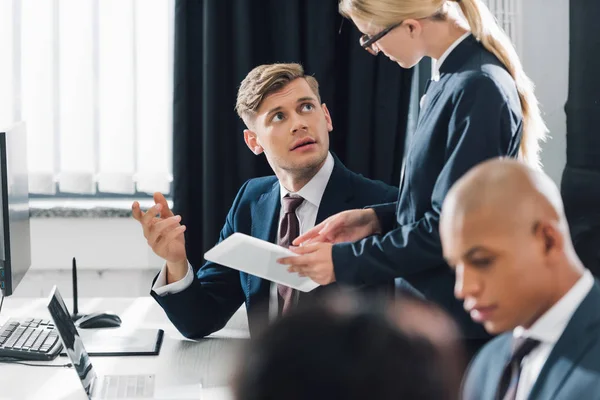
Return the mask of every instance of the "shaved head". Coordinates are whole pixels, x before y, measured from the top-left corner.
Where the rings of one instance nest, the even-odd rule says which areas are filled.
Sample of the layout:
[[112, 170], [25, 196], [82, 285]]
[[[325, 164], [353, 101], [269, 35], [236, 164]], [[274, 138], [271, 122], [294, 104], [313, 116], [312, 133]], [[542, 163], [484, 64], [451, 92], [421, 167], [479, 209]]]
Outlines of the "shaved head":
[[496, 224], [512, 229], [526, 221], [533, 221], [539, 218], [548, 218], [553, 220], [565, 230], [563, 233], [568, 234], [568, 227], [560, 192], [552, 180], [542, 172], [535, 170], [520, 162], [512, 159], [494, 159], [489, 161], [479, 164], [458, 180], [448, 193], [443, 205], [442, 224], [452, 223], [454, 219], [460, 220], [463, 216], [478, 213], [484, 214]]
[[455, 183], [444, 200], [440, 224], [440, 232], [445, 258], [456, 270], [455, 296], [465, 299], [465, 308], [470, 312], [473, 319], [484, 324], [485, 328], [492, 333], [498, 333], [519, 326], [528, 327], [565, 293], [581, 274], [582, 267], [573, 250], [559, 190], [550, 178], [541, 172], [532, 169], [521, 162], [509, 159], [494, 159], [476, 166]]

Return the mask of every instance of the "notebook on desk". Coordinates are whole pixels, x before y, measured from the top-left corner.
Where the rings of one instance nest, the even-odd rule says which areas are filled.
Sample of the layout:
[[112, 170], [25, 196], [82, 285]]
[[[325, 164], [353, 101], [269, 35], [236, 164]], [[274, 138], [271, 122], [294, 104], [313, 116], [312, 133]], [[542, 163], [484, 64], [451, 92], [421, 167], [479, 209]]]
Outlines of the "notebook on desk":
[[[96, 330], [90, 329], [82, 330], [78, 330], [81, 338], [85, 344], [87, 352], [91, 356], [133, 356], [158, 355], [162, 344], [164, 333], [163, 329], [139, 329], [133, 330], [121, 328], [115, 329], [100, 329]], [[60, 355], [67, 356], [64, 351]]]

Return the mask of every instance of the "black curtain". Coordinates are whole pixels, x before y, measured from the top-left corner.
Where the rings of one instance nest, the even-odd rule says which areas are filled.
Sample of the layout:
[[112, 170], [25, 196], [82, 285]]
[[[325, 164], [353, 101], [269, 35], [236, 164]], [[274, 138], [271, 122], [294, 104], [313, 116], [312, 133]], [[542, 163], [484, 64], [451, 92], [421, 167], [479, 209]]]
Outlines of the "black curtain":
[[410, 93], [413, 71], [404, 70], [383, 56], [372, 57], [358, 45], [359, 33], [349, 20], [343, 21], [337, 10], [338, 0], [176, 0], [175, 14], [174, 152], [173, 156], [174, 182], [173, 196], [176, 212], [180, 214], [187, 227], [186, 236], [189, 260], [197, 267], [201, 265], [203, 252], [215, 244], [230, 206], [241, 184], [249, 178], [273, 174], [263, 155], [257, 158], [247, 148], [243, 140], [243, 124], [234, 111], [237, 90], [241, 81], [252, 68], [260, 64], [279, 62], [299, 62], [319, 81], [322, 100], [327, 104], [333, 119], [334, 130], [331, 134], [331, 148], [349, 168], [370, 178], [379, 179], [394, 185], [398, 185], [411, 101], [414, 105], [415, 96]]
[[600, 15], [600, 0], [570, 0], [570, 47], [568, 100], [565, 108], [567, 117], [567, 163], [563, 173], [561, 190], [575, 248], [585, 265], [597, 275], [600, 275], [600, 74], [600, 36], [597, 25]]

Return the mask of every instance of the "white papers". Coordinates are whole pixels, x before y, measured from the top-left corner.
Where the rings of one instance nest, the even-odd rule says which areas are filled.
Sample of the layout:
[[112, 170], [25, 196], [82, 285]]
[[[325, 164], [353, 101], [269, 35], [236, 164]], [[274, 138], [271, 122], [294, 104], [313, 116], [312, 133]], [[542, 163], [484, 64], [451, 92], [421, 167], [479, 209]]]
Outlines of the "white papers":
[[240, 233], [234, 233], [204, 254], [204, 259], [278, 283], [285, 285], [307, 293], [320, 285], [306, 277], [299, 277], [297, 273], [291, 273], [287, 271], [287, 266], [277, 263], [279, 258], [297, 255], [288, 249], [260, 239]]
[[[194, 384], [172, 384], [164, 386], [160, 385], [156, 385], [153, 397], [154, 399], [167, 400], [172, 400], [201, 399], [205, 399], [202, 395], [203, 389], [201, 384], [198, 383]], [[220, 399], [225, 400], [231, 398], [224, 395]], [[218, 396], [215, 400], [220, 398]]]

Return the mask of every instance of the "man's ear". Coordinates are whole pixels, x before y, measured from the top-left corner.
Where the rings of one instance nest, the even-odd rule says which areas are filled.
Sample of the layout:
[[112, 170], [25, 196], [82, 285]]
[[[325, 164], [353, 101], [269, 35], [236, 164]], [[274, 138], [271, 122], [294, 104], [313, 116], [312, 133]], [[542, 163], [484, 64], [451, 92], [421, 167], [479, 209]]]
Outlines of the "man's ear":
[[558, 253], [562, 252], [564, 244], [564, 239], [561, 231], [558, 225], [555, 221], [541, 221], [536, 224], [536, 236], [538, 236], [543, 244], [543, 250], [545, 255], [551, 256]]
[[333, 126], [331, 117], [328, 109], [325, 103], [324, 104], [323, 102], [322, 107], [325, 117], [327, 124], [328, 131], [330, 132], [333, 130]]
[[264, 150], [263, 148], [260, 144], [256, 133], [248, 129], [247, 129], [243, 131], [244, 135], [244, 140], [249, 149], [256, 155], [262, 154]]

